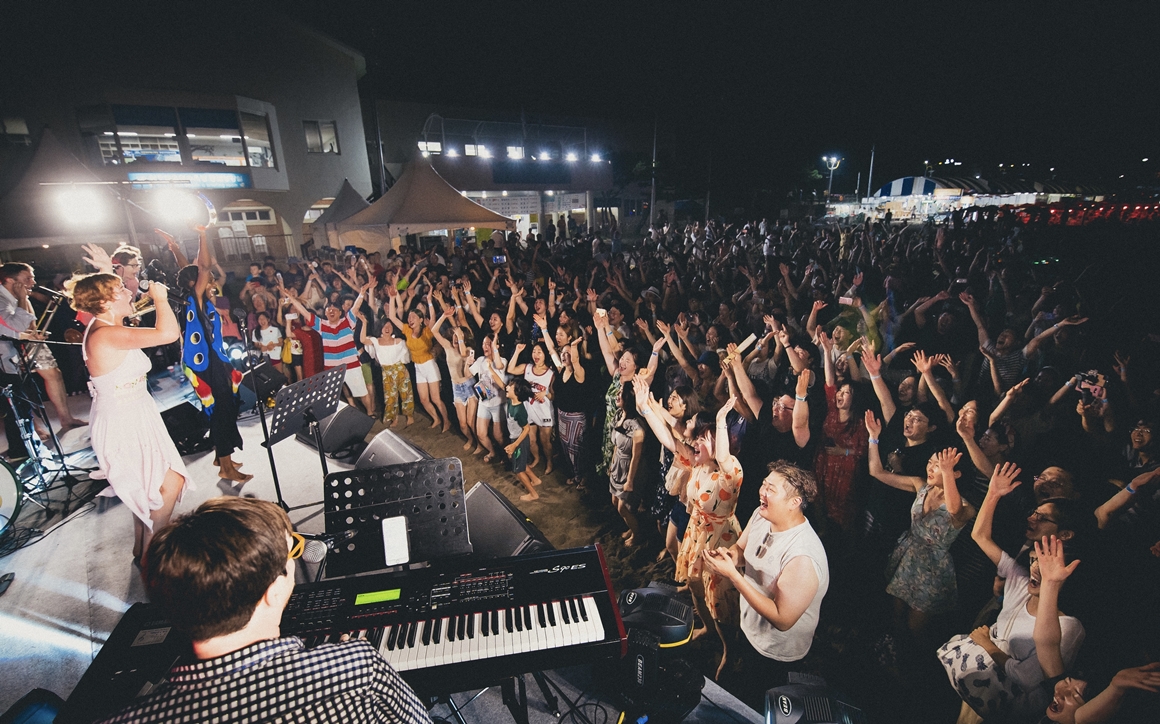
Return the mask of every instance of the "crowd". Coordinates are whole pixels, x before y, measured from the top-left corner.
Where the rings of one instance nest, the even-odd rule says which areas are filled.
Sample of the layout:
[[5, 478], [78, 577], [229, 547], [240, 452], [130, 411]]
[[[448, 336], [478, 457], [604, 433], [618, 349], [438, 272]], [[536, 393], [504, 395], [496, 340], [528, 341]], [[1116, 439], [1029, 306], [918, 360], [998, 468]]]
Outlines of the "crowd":
[[415, 396], [433, 428], [459, 432], [464, 450], [515, 474], [532, 502], [556, 466], [593, 506], [609, 501], [623, 522], [624, 547], [652, 547], [673, 560], [677, 582], [689, 586], [703, 630], [720, 641], [719, 680], [751, 703], [789, 671], [809, 669], [811, 647], [831, 623], [853, 626], [881, 669], [905, 685], [936, 673], [962, 699], [961, 721], [1141, 721], [1160, 704], [1160, 639], [1155, 611], [1160, 598], [1160, 451], [1153, 435], [1160, 409], [1157, 329], [1132, 322], [1079, 279], [1035, 262], [1034, 229], [993, 208], [959, 213], [946, 225], [718, 223], [660, 226], [631, 248], [566, 227], [549, 237], [498, 232], [479, 243], [371, 254], [349, 253], [253, 266], [247, 279], [212, 290], [243, 315], [253, 344], [293, 381], [334, 366], [346, 367], [346, 399], [395, 427], [416, 422]]

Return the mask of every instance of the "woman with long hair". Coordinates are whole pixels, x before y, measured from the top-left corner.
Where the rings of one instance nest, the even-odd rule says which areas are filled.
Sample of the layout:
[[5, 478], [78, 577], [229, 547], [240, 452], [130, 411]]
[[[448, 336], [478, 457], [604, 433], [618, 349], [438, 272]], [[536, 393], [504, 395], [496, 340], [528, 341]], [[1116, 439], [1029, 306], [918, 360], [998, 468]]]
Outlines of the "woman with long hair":
[[180, 327], [168, 300], [168, 289], [155, 282], [148, 291], [156, 307], [156, 328], [124, 327], [124, 319], [133, 313], [132, 294], [114, 273], [107, 253], [94, 245], [85, 245], [86, 260], [101, 271], [75, 280], [71, 287], [72, 308], [92, 314], [82, 341], [82, 355], [90, 374], [91, 409], [90, 436], [99, 467], [90, 477], [109, 481], [110, 489], [134, 515], [133, 560], [137, 566], [155, 531], [168, 523], [186, 487], [189, 475], [149, 392], [146, 377], [152, 365], [141, 349], [172, 343], [180, 337]]
[[396, 305], [400, 295], [392, 294], [389, 300], [388, 312], [390, 321], [403, 332], [415, 369], [416, 384], [421, 404], [433, 421], [431, 428], [441, 427], [444, 433], [450, 429], [450, 423], [445, 404], [442, 399], [440, 389], [441, 375], [434, 354], [436, 344], [433, 334], [427, 325], [425, 318], [418, 309], [409, 310], [406, 324], [399, 319], [399, 310]]
[[824, 444], [819, 446], [815, 460], [815, 476], [824, 503], [822, 507], [826, 516], [846, 532], [851, 532], [857, 516], [856, 476], [868, 452], [868, 436], [863, 419], [865, 405], [861, 402], [858, 389], [852, 381], [838, 383], [832, 351], [834, 343], [825, 333], [819, 331], [818, 336], [824, 352], [825, 391], [827, 402], [827, 413], [823, 426]]
[[394, 324], [388, 319], [384, 321], [379, 336], [372, 336], [369, 331], [369, 324], [361, 310], [361, 303], [352, 309], [356, 317], [362, 322], [360, 342], [381, 367], [383, 392], [383, 410], [382, 421], [390, 427], [398, 427], [405, 416], [407, 427], [414, 423], [414, 397], [410, 377], [404, 364], [410, 361], [409, 350], [403, 340], [395, 335]]
[[[580, 346], [584, 337], [569, 325], [561, 324], [556, 331], [554, 344], [551, 335], [545, 331], [543, 338], [551, 359], [559, 374], [553, 401], [556, 407], [557, 427], [561, 443], [564, 448], [571, 466], [571, 475], [565, 482], [569, 485], [575, 484], [580, 489], [584, 488], [581, 454], [588, 423], [588, 395], [586, 386], [588, 379]], [[537, 317], [536, 322], [542, 328], [546, 328], [546, 320]]]
[[[552, 401], [555, 373], [548, 364], [548, 354], [543, 341], [532, 346], [531, 363], [518, 363], [521, 354], [526, 347], [524, 343], [517, 344], [512, 358], [508, 364], [507, 373], [522, 376], [528, 380], [533, 389], [533, 397], [525, 404], [530, 420], [537, 430], [531, 440], [532, 468], [538, 467], [542, 456], [546, 463], [544, 474], [550, 474], [553, 469], [552, 433], [554, 428], [555, 418]], [[542, 331], [546, 338], [546, 329]]]
[[634, 385], [623, 385], [618, 395], [617, 402], [618, 411], [612, 430], [613, 454], [608, 471], [612, 502], [628, 529], [622, 536], [625, 547], [632, 547], [638, 540], [640, 533], [639, 523], [634, 511], [639, 496], [636, 490], [643, 458], [644, 426], [637, 409]]
[[[663, 484], [657, 491], [655, 508], [651, 511], [656, 519], [658, 528], [665, 536], [665, 548], [658, 557], [658, 562], [667, 553], [676, 561], [679, 551], [679, 540], [684, 535], [689, 519], [687, 508], [686, 489], [690, 470], [674, 464], [675, 457], [673, 448], [662, 443], [659, 474]], [[660, 425], [675, 439], [681, 439], [688, 447], [692, 445], [692, 422], [700, 411], [699, 398], [691, 386], [683, 385], [674, 389], [663, 407], [648, 391], [648, 384], [643, 380], [634, 380], [638, 405], [645, 420], [656, 431]]]
[[[455, 321], [455, 306], [449, 306], [431, 328], [435, 340], [445, 350], [448, 369], [451, 376], [453, 401], [461, 431], [466, 439], [463, 449], [468, 452], [478, 445], [474, 430], [474, 422], [478, 401], [474, 389], [476, 379], [470, 368], [475, 361], [474, 350], [465, 337], [464, 328]], [[452, 321], [451, 340], [443, 336], [439, 331], [445, 321]]]
[[[638, 373], [639, 365], [634, 349], [620, 351], [619, 343], [614, 341], [614, 333], [610, 325], [607, 313], [604, 309], [597, 309], [593, 321], [605, 363], [612, 379], [605, 396], [606, 410], [601, 456], [597, 463], [597, 474], [606, 474], [613, 455], [612, 430], [619, 407], [617, 401], [621, 388], [626, 384], [630, 384]], [[659, 359], [658, 354], [655, 349], [643, 376], [651, 380]]]

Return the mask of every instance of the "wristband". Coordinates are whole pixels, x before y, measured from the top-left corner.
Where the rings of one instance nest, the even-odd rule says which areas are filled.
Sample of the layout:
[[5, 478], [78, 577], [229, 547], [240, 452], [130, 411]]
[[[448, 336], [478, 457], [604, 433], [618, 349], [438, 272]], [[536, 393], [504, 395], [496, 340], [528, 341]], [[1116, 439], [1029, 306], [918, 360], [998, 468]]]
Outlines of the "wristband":
[[879, 375], [870, 375], [870, 378], [873, 379], [881, 379], [881, 376]]
[[608, 331], [607, 333], [606, 331], [606, 336], [610, 336], [609, 337], [613, 336], [613, 332], [612, 331]]
[[868, 441], [869, 444], [878, 445], [880, 441], [876, 438], [869, 438]]
[[651, 354], [652, 357], [656, 357], [659, 356], [659, 352], [655, 351], [654, 350]]
[[1137, 489], [1133, 488], [1130, 482], [1124, 488], [1130, 495], [1134, 495], [1137, 491]]
[[795, 400], [800, 401], [807, 401], [807, 398], [805, 397], [795, 395]]

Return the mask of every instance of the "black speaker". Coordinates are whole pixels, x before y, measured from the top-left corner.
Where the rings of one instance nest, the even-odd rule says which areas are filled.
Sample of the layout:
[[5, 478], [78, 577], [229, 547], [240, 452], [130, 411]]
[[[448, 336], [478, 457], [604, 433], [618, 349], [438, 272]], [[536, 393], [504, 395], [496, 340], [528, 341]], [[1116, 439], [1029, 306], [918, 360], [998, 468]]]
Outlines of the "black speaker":
[[484, 482], [478, 482], [465, 496], [469, 533], [474, 557], [484, 559], [500, 558], [527, 554], [554, 549], [540, 530], [499, 492]]
[[263, 356], [262, 360], [254, 365], [252, 369], [244, 374], [242, 384], [253, 392], [260, 399], [267, 399], [288, 383], [288, 378], [271, 365], [268, 357]]
[[[319, 422], [324, 453], [334, 453], [362, 443], [374, 424], [374, 420], [359, 410], [340, 401], [337, 411]], [[314, 437], [308, 424], [296, 434], [298, 440], [312, 447], [316, 447]]]
[[432, 459], [429, 454], [413, 446], [389, 429], [385, 429], [375, 436], [357, 460], [355, 467], [360, 470], [371, 469], [385, 466], [415, 462], [424, 459]]
[[205, 412], [186, 401], [161, 413], [164, 424], [179, 453], [183, 456], [208, 451], [214, 448], [210, 435], [209, 420]]

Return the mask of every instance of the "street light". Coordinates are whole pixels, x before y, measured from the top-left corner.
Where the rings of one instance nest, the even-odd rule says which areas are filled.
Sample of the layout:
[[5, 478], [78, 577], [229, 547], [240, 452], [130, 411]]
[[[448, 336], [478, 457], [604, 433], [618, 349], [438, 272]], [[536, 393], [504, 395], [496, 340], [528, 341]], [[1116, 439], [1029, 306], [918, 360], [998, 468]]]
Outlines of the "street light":
[[827, 196], [831, 195], [832, 187], [833, 173], [839, 166], [843, 159], [835, 156], [823, 156], [822, 158], [830, 172], [827, 192]]

